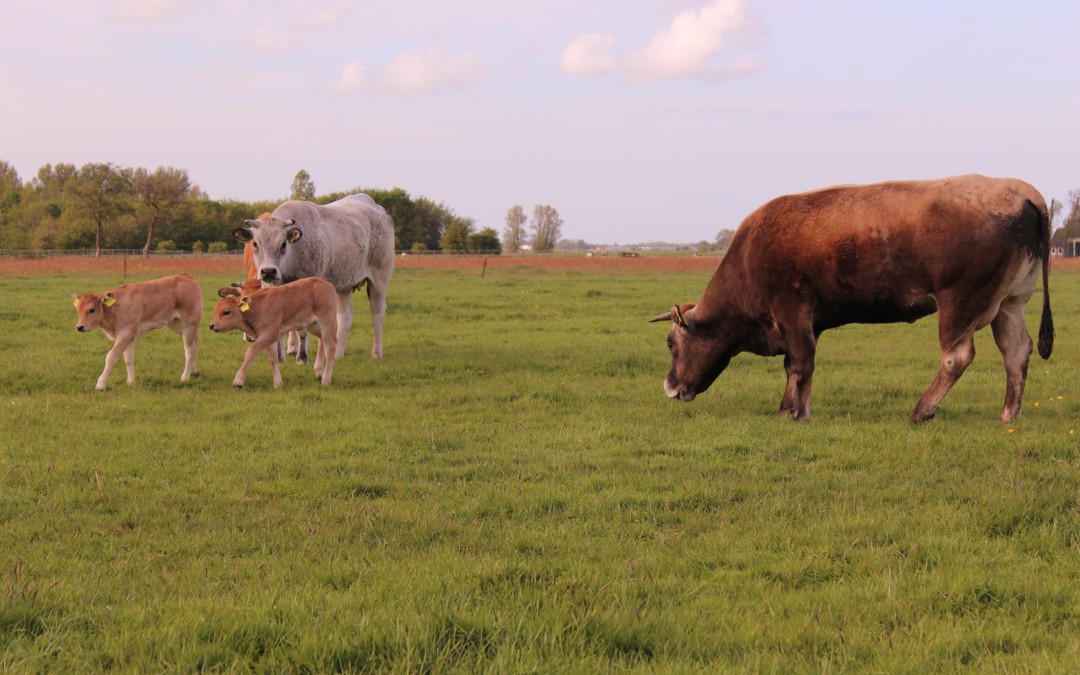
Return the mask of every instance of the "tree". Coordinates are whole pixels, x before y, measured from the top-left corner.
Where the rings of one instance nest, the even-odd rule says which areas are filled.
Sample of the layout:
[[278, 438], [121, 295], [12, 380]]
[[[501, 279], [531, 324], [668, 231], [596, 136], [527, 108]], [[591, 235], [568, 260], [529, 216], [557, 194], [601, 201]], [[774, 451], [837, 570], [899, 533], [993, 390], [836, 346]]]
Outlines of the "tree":
[[0, 248], [16, 248], [15, 243], [25, 238], [25, 230], [17, 226], [14, 216], [22, 200], [22, 182], [15, 168], [6, 161], [0, 161]]
[[467, 247], [468, 238], [472, 231], [473, 220], [465, 218], [455, 217], [445, 229], [442, 237], [440, 241], [440, 249], [451, 251], [465, 251]]
[[295, 176], [291, 186], [291, 200], [315, 201], [315, 186], [309, 173], [305, 169], [300, 169]]
[[133, 183], [141, 214], [148, 220], [146, 241], [143, 250], [143, 256], [148, 258], [152, 242], [155, 227], [169, 221], [191, 191], [191, 183], [186, 171], [169, 167], [159, 167], [152, 173], [143, 168], [135, 169]]
[[122, 215], [131, 212], [130, 197], [133, 191], [132, 171], [109, 163], [93, 163], [82, 166], [73, 178], [68, 180], [65, 186], [65, 194], [69, 196], [78, 215], [89, 221], [95, 228], [94, 244], [95, 248], [95, 257], [100, 257], [102, 238], [106, 226], [110, 226]]
[[54, 166], [49, 163], [40, 168], [35, 178], [31, 180], [30, 186], [43, 198], [50, 200], [58, 200], [62, 197], [64, 189], [68, 181], [76, 176], [78, 171], [74, 164], [60, 163]]
[[526, 234], [524, 226], [527, 220], [527, 217], [521, 205], [515, 205], [508, 210], [506, 217], [506, 226], [503, 232], [503, 247], [509, 253], [515, 253], [519, 251], [526, 242]]
[[721, 251], [726, 251], [729, 246], [732, 239], [734, 237], [735, 231], [730, 229], [721, 229], [715, 238], [714, 249]]
[[484, 228], [475, 233], [468, 235], [466, 245], [466, 249], [470, 251], [476, 251], [493, 252], [500, 255], [502, 249], [499, 240], [498, 234], [494, 229], [490, 228]]
[[556, 209], [549, 205], [538, 205], [534, 207], [531, 228], [533, 232], [532, 245], [534, 251], [549, 251], [553, 250], [560, 237], [563, 222]]

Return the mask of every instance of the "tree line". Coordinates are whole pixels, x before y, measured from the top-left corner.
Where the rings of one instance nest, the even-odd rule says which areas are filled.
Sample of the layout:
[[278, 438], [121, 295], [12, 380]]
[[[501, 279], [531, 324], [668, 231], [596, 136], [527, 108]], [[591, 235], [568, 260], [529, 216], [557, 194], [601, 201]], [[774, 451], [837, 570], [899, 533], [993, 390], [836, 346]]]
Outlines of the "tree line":
[[[19, 250], [88, 249], [141, 249], [146, 256], [152, 250], [223, 251], [240, 247], [230, 232], [245, 220], [274, 209], [280, 201], [212, 200], [181, 168], [161, 167], [154, 169], [124, 167], [113, 163], [89, 163], [80, 167], [64, 163], [43, 165], [34, 177], [24, 181], [10, 163], [0, 160], [0, 249]], [[316, 196], [314, 183], [306, 170], [300, 170], [292, 181], [290, 198], [325, 204], [355, 192], [365, 192], [388, 211], [395, 223], [395, 245], [398, 250], [500, 251], [499, 236], [493, 228], [476, 229], [474, 219], [457, 215], [447, 206], [421, 196], [415, 197], [399, 187], [389, 189], [365, 188]]]

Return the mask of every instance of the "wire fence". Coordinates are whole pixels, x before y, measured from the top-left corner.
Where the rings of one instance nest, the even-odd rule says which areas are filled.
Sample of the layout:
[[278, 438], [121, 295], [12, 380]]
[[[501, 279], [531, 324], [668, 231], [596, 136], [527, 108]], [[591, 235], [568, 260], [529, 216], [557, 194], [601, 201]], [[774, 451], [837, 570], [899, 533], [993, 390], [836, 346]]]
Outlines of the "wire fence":
[[[99, 252], [95, 249], [8, 250], [0, 249], [0, 259], [39, 259], [63, 257], [104, 258], [143, 258], [144, 254], [142, 249], [103, 249]], [[526, 251], [507, 253], [496, 250], [449, 251], [445, 250], [399, 250], [394, 253], [399, 256], [426, 256], [483, 257], [500, 255], [510, 257], [549, 256], [565, 256], [584, 255], [591, 251], [579, 250], [561, 250], [540, 252]], [[197, 257], [207, 258], [242, 255], [242, 248], [222, 251], [204, 252], [185, 250], [159, 251], [155, 250], [149, 251], [148, 258]]]

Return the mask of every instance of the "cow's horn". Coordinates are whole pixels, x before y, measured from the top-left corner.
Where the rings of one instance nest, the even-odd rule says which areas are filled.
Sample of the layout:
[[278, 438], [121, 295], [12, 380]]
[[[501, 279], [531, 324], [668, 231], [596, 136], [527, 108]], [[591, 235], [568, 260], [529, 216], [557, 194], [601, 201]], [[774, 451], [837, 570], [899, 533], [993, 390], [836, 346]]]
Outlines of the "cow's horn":
[[653, 322], [670, 321], [672, 317], [672, 313], [670, 311], [660, 315], [649, 320], [649, 322]]

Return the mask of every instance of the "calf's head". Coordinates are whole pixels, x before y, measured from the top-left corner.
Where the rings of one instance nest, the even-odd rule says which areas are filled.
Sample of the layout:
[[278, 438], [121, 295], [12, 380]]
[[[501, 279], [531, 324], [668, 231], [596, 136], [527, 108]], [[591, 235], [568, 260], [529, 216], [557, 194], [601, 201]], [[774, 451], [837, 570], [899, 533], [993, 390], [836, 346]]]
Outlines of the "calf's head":
[[667, 344], [672, 357], [672, 365], [663, 383], [665, 394], [671, 398], [677, 398], [684, 402], [690, 402], [700, 393], [706, 390], [727, 366], [733, 354], [715, 325], [695, 321], [694, 312], [695, 305], [691, 303], [673, 307], [671, 311], [651, 319], [650, 322], [671, 321], [672, 325], [667, 338]]
[[220, 333], [243, 328], [245, 321], [243, 315], [250, 307], [246, 296], [229, 295], [222, 298], [217, 304], [214, 309], [212, 321], [209, 325], [210, 330]]
[[72, 294], [71, 298], [78, 314], [76, 329], [80, 332], [88, 332], [101, 325], [106, 309], [113, 306], [117, 301], [114, 292], [110, 292], [95, 294]]
[[253, 263], [261, 281], [270, 285], [277, 285], [283, 283], [282, 269], [289, 256], [292, 245], [302, 238], [303, 232], [293, 219], [283, 220], [264, 216], [259, 219], [250, 219], [245, 221], [246, 227], [235, 229], [232, 234], [239, 241], [252, 244]]

